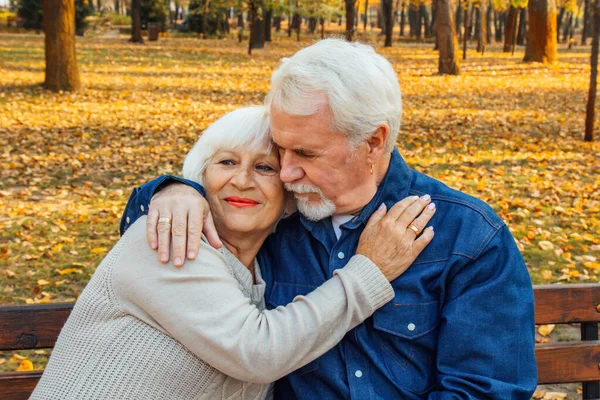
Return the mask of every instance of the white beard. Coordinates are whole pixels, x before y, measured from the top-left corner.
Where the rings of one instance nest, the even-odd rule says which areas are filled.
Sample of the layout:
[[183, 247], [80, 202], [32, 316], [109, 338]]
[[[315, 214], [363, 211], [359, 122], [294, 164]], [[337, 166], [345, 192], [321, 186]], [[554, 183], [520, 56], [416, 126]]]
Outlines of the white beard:
[[303, 196], [295, 196], [297, 208], [308, 220], [317, 221], [331, 216], [335, 213], [336, 207], [332, 201], [328, 199], [320, 189], [312, 185], [300, 184], [295, 184], [285, 183], [285, 188], [289, 191], [296, 193], [315, 193], [320, 196], [320, 200], [318, 203], [310, 202], [309, 199]]

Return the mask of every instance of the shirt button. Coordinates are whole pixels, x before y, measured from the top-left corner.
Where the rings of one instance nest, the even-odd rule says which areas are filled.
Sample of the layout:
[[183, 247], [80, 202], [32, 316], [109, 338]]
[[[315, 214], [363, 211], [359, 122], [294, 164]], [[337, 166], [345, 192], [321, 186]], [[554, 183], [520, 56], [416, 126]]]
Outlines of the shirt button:
[[355, 377], [360, 378], [364, 375], [363, 374], [361, 370], [357, 370], [355, 373]]
[[127, 217], [126, 220], [127, 224], [131, 223], [130, 222], [130, 217]]
[[413, 331], [416, 329], [416, 325], [413, 323], [409, 323], [407, 327], [408, 330], [412, 332]]
[[144, 206], [142, 205], [140, 205], [140, 208], [143, 213], [145, 210]]
[[344, 259], [345, 255], [343, 252], [339, 252], [337, 255], [338, 258], [340, 259]]

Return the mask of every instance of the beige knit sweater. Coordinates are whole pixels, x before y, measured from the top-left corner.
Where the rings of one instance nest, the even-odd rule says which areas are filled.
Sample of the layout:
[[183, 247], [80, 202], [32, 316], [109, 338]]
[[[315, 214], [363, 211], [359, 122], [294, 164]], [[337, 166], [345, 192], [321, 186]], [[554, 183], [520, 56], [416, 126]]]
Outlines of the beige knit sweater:
[[264, 283], [256, 264], [256, 284], [247, 268], [226, 250], [216, 250], [204, 242], [195, 261], [189, 261], [180, 269], [161, 264], [146, 242], [145, 216], [132, 225], [102, 262], [77, 302], [59, 337], [46, 369], [31, 398], [47, 400], [88, 399], [220, 399], [262, 399], [266, 397], [271, 382], [319, 357], [343, 338], [344, 334], [367, 318], [378, 308], [393, 298], [393, 289], [376, 266], [363, 256], [353, 256], [346, 267], [337, 271], [333, 277], [307, 296], [299, 296], [289, 305], [268, 311], [264, 310]]

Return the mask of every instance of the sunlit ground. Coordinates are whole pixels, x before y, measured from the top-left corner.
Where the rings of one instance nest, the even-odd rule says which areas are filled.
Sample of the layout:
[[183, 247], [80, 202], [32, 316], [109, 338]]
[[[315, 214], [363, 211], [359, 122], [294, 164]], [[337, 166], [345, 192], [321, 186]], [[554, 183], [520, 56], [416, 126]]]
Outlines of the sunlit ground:
[[[118, 239], [118, 222], [132, 188], [158, 175], [178, 172], [186, 154], [203, 129], [218, 117], [239, 106], [261, 103], [268, 88], [270, 76], [280, 60], [315, 40], [307, 37], [298, 42], [277, 35], [265, 49], [246, 56], [246, 42], [239, 44], [234, 39], [201, 41], [195, 38], [164, 38], [141, 46], [128, 44], [126, 36], [78, 38], [78, 55], [84, 88], [76, 94], [50, 94], [38, 87], [43, 80], [44, 54], [42, 36], [0, 34], [0, 193], [0, 303], [31, 303], [75, 300], [104, 255]], [[381, 39], [370, 34], [362, 39], [377, 41], [376, 48], [393, 62], [403, 89], [404, 105], [403, 126], [397, 145], [411, 166], [489, 202], [509, 225], [523, 253], [535, 283], [572, 282], [596, 282], [600, 273], [600, 145], [582, 142], [589, 75], [588, 48], [561, 49], [560, 62], [552, 66], [522, 63], [522, 47], [514, 55], [501, 53], [498, 45], [490, 45], [483, 56], [470, 49], [459, 77], [437, 77], [437, 55], [431, 43], [406, 42], [384, 50]], [[15, 370], [21, 361], [10, 353], [0, 354], [0, 370]], [[46, 350], [18, 353], [32, 360], [35, 369], [45, 365]]]

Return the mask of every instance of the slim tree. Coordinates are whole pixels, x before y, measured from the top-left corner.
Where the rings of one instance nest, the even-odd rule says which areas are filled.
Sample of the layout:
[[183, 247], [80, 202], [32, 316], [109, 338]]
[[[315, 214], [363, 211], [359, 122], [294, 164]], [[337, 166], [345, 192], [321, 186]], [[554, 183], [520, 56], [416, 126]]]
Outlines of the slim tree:
[[557, 10], [555, 0], [529, 0], [528, 11], [529, 28], [525, 56], [523, 61], [530, 62], [552, 63], [557, 60], [558, 56], [557, 49]]
[[438, 70], [439, 74], [454, 75], [459, 75], [459, 62], [457, 56], [458, 43], [455, 26], [453, 19], [453, 13], [451, 7], [450, 0], [437, 0], [436, 13], [436, 39], [439, 50], [439, 59]]
[[593, 141], [593, 136], [595, 113], [595, 106], [597, 87], [598, 62], [600, 31], [600, 0], [590, 0], [591, 15], [592, 35], [592, 43], [591, 66], [589, 91], [587, 104], [584, 141], [589, 142]]
[[355, 10], [356, 0], [345, 0], [346, 24], [345, 39], [350, 42], [353, 40], [354, 30], [355, 14]]
[[383, 13], [384, 24], [385, 38], [385, 42], [384, 47], [392, 47], [392, 38], [394, 21], [393, 16], [393, 0], [381, 0], [382, 9]]
[[509, 9], [507, 19], [506, 18], [504, 41], [503, 52], [510, 52], [512, 47], [515, 40], [514, 36], [516, 31], [519, 13], [519, 9], [511, 5]]
[[74, 0], [45, 0], [43, 3], [43, 16], [45, 35], [45, 80], [43, 86], [47, 89], [54, 91], [72, 91], [76, 90], [81, 86], [79, 73], [76, 56], [75, 33], [75, 7]]
[[144, 43], [142, 36], [141, 29], [141, 0], [132, 0], [131, 4], [132, 28], [132, 35], [130, 41], [134, 43]]

